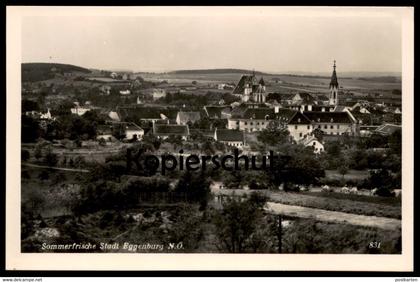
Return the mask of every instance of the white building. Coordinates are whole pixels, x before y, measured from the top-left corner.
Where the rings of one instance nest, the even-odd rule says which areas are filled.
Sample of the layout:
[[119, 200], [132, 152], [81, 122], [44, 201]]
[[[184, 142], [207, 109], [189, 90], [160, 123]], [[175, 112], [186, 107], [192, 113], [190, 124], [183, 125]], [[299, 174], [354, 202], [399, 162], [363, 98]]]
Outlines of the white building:
[[125, 136], [126, 134], [126, 139], [131, 140], [135, 139], [140, 140], [143, 138], [144, 134], [144, 130], [140, 127], [134, 123], [130, 123], [126, 125]]
[[233, 146], [237, 148], [242, 149], [245, 144], [244, 132], [243, 131], [224, 129], [217, 129], [216, 127], [214, 135], [214, 139], [219, 142], [223, 143], [229, 146]]
[[78, 102], [74, 102], [74, 106], [75, 105], [72, 109], [71, 107], [71, 112], [72, 114], [76, 114], [80, 116], [84, 115], [87, 112], [91, 110], [91, 108], [90, 107], [86, 107], [80, 106]]
[[312, 147], [315, 154], [318, 154], [324, 151], [324, 146], [317, 138], [312, 135], [308, 135], [306, 138], [302, 139], [299, 143], [304, 145], [306, 147]]
[[131, 91], [127, 89], [128, 90], [123, 90], [119, 91], [120, 95], [130, 95], [131, 93]]
[[152, 94], [153, 100], [155, 100], [166, 97], [166, 91], [163, 89], [153, 89]]

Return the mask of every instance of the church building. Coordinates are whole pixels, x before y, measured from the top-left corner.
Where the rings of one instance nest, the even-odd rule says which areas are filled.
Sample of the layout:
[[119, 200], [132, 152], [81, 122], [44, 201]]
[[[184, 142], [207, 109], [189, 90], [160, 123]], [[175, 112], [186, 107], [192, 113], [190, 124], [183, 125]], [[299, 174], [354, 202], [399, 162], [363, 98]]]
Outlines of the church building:
[[241, 97], [242, 102], [247, 103], [247, 102], [258, 103], [265, 103], [267, 94], [266, 89], [264, 78], [263, 80], [262, 76], [259, 82], [254, 73], [251, 75], [243, 75], [235, 88], [232, 93], [233, 94]]

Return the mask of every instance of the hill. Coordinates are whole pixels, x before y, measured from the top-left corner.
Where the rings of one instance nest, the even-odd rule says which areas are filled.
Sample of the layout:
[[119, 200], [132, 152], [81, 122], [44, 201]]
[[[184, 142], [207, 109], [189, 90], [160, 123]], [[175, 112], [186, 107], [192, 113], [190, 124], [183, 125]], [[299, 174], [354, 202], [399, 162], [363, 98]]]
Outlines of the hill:
[[[195, 74], [199, 75], [206, 74], [221, 74], [230, 73], [228, 74], [235, 73], [246, 74], [250, 74], [254, 71], [250, 70], [240, 69], [231, 69], [228, 68], [224, 69], [206, 69], [186, 70], [178, 70], [170, 72], [167, 73], [170, 74]], [[256, 71], [253, 72], [257, 75], [270, 75], [270, 74], [262, 72]]]
[[72, 72], [87, 73], [91, 73], [91, 71], [85, 68], [77, 66], [67, 64], [51, 63], [24, 63], [21, 65], [22, 75], [22, 82], [32, 82], [45, 80], [53, 78], [57, 74], [62, 74]]

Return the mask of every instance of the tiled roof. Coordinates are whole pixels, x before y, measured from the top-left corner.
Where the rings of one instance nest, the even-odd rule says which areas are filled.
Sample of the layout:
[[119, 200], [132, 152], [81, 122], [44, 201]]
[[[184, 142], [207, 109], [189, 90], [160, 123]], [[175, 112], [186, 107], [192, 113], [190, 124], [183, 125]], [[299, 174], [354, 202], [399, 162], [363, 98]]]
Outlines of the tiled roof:
[[322, 111], [322, 109], [323, 107], [325, 111], [329, 111], [329, 108], [334, 108], [334, 106], [326, 105], [312, 105], [312, 111]]
[[189, 135], [189, 130], [187, 125], [183, 125], [163, 124], [154, 124], [153, 130], [155, 135], [159, 136], [178, 135], [185, 136]]
[[305, 146], [311, 145], [314, 142], [319, 142], [317, 138], [311, 135], [308, 135], [308, 136], [300, 141], [300, 143], [304, 145]]
[[243, 132], [237, 130], [221, 129], [216, 129], [216, 133], [217, 141], [236, 142], [243, 142], [244, 138]]
[[352, 120], [350, 116], [347, 112], [322, 112], [306, 111], [302, 113], [311, 121], [317, 123], [317, 122], [322, 123], [352, 123]]
[[289, 123], [290, 120], [295, 116], [298, 111], [290, 109], [284, 108], [279, 108], [277, 113], [275, 113], [275, 118], [281, 122]]
[[134, 123], [128, 123], [126, 127], [126, 130], [135, 131], [144, 131], [141, 127]]
[[246, 119], [274, 119], [275, 117], [274, 109], [270, 108], [248, 108], [243, 114], [243, 118]]
[[112, 126], [110, 125], [97, 125], [97, 135], [113, 134], [112, 133]]
[[231, 111], [231, 108], [228, 106], [205, 106], [205, 111], [208, 117], [211, 118], [227, 118], [227, 115], [229, 115]]
[[179, 122], [183, 124], [186, 123], [190, 122], [194, 123], [199, 120], [200, 120], [201, 116], [200, 117], [200, 112], [187, 112], [181, 111], [179, 112], [178, 113], [177, 120], [179, 120]]
[[310, 120], [304, 115], [300, 112], [298, 110], [288, 122], [288, 124], [295, 124], [293, 125], [302, 124], [311, 124], [311, 120]]
[[151, 107], [146, 107], [142, 106], [140, 107], [118, 107], [118, 113], [122, 120], [128, 121], [136, 119], [161, 119], [166, 116], [168, 119], [175, 119], [179, 109], [173, 108]]
[[364, 113], [360, 113], [359, 111], [353, 110], [355, 111], [351, 111], [352, 115], [359, 121], [360, 121], [360, 123], [365, 125], [370, 124], [372, 123], [371, 116], [370, 114]]
[[297, 94], [296, 93], [295, 98], [298, 94], [299, 95], [301, 100], [297, 103], [300, 104], [315, 104], [316, 100], [311, 94], [305, 92], [301, 92]]

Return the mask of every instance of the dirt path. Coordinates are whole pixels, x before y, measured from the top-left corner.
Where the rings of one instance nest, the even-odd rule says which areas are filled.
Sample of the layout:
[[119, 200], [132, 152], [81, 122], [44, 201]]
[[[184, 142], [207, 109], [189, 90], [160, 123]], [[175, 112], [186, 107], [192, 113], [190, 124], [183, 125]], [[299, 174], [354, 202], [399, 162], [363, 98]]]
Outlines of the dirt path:
[[56, 170], [67, 171], [77, 172], [88, 173], [89, 171], [90, 170], [82, 169], [75, 169], [69, 168], [57, 167], [45, 166], [33, 164], [26, 163], [22, 163], [22, 166], [25, 166], [37, 168], [44, 168]]
[[267, 202], [267, 206], [266, 210], [275, 214], [280, 214], [290, 216], [315, 219], [321, 221], [334, 222], [339, 223], [380, 228], [380, 229], [395, 230], [401, 227], [401, 220], [383, 217], [360, 215], [354, 214], [320, 209], [297, 206], [283, 204], [271, 202]]
[[[331, 222], [378, 228], [389, 230], [395, 230], [401, 227], [401, 220], [393, 218], [366, 215], [362, 215], [351, 213], [334, 211], [317, 208], [313, 208], [289, 204], [283, 204], [274, 202], [279, 195], [265, 191], [263, 193], [272, 200], [267, 202], [266, 210], [271, 213], [303, 218], [309, 218], [321, 221]], [[249, 190], [230, 190], [224, 189], [222, 190], [218, 189], [211, 192], [217, 196], [230, 196], [234, 195], [239, 196], [243, 196], [252, 192]]]

